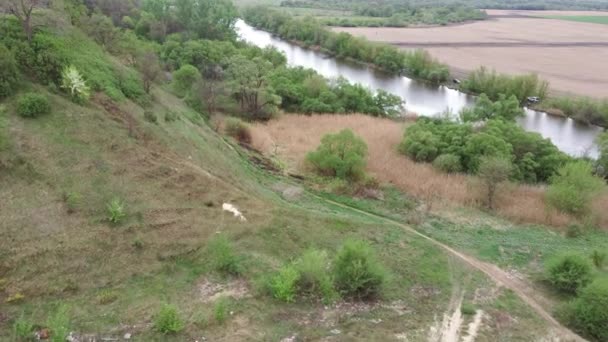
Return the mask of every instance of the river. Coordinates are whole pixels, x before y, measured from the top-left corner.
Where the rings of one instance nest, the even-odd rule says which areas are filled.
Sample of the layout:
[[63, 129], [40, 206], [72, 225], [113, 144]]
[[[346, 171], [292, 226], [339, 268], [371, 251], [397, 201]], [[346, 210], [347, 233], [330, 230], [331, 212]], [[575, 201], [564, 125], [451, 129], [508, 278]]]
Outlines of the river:
[[[423, 116], [432, 116], [440, 114], [449, 109], [452, 113], [458, 113], [461, 109], [474, 103], [475, 97], [444, 86], [438, 86], [410, 79], [406, 77], [388, 74], [360, 64], [337, 59], [320, 52], [307, 49], [280, 39], [267, 32], [253, 28], [242, 20], [237, 20], [236, 29], [240, 38], [259, 47], [273, 46], [285, 54], [289, 65], [298, 66], [314, 69], [320, 74], [328, 78], [335, 78], [341, 76], [354, 83], [359, 83], [373, 90], [382, 89], [403, 98], [406, 102], [407, 110]], [[598, 156], [598, 150], [595, 142], [596, 136], [604, 130], [600, 127], [581, 124], [576, 122], [571, 119], [554, 116], [541, 112], [525, 109], [526, 115], [516, 121], [526, 130], [540, 133], [543, 137], [548, 138], [561, 150], [573, 156], [587, 155], [594, 158]]]

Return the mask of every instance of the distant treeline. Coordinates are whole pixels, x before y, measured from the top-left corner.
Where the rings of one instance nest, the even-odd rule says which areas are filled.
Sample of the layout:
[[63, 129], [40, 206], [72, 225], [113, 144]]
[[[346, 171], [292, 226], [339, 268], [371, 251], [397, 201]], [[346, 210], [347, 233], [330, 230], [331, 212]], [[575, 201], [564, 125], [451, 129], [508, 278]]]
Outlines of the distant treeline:
[[[443, 7], [458, 4], [464, 4], [459, 0], [418, 0], [413, 3], [403, 0], [377, 0], [372, 2], [364, 0], [286, 0], [281, 3], [281, 6], [290, 7], [313, 8], [338, 9], [343, 10], [359, 11], [363, 8], [383, 8], [391, 6], [401, 6], [411, 8], [434, 7]], [[512, 0], [508, 1], [496, 0], [471, 0], [466, 2], [466, 6], [482, 9], [507, 9], [530, 10], [608, 10], [608, 3], [604, 0], [588, 0], [582, 1], [560, 0]]]
[[[479, 10], [469, 6], [459, 4], [431, 7], [414, 7], [407, 4], [388, 3], [384, 4], [374, 4], [362, 3], [351, 9], [356, 16], [329, 17], [321, 19], [325, 25], [336, 26], [352, 27], [356, 26], [377, 27], [383, 26], [388, 27], [406, 27], [412, 25], [444, 25], [474, 20], [481, 20], [486, 18], [485, 12]], [[316, 3], [308, 3], [304, 1], [283, 1], [280, 6], [287, 7], [296, 7], [315, 8]]]
[[431, 57], [426, 51], [420, 50], [412, 52], [405, 52], [387, 44], [374, 43], [362, 38], [353, 36], [347, 33], [336, 33], [325, 28], [320, 22], [310, 17], [299, 19], [278, 11], [274, 11], [266, 7], [251, 7], [244, 12], [244, 17], [247, 22], [254, 26], [276, 34], [284, 39], [296, 41], [307, 46], [314, 46], [342, 58], [347, 58], [372, 65], [388, 72], [397, 73], [403, 71], [412, 77], [436, 83], [445, 82], [449, 77], [449, 68]]

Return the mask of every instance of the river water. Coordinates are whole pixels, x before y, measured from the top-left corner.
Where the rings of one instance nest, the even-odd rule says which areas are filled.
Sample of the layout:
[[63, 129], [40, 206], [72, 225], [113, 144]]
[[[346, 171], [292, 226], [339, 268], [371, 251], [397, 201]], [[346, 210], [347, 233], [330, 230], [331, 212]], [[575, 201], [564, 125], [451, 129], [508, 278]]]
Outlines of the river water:
[[[466, 94], [443, 86], [437, 86], [414, 80], [401, 76], [391, 75], [360, 64], [337, 59], [320, 52], [306, 49], [278, 38], [267, 32], [255, 29], [240, 19], [235, 26], [240, 38], [260, 47], [273, 46], [285, 54], [289, 65], [310, 68], [315, 70], [320, 74], [328, 78], [335, 78], [341, 76], [354, 83], [359, 83], [373, 90], [382, 89], [399, 96], [405, 100], [407, 110], [424, 116], [438, 115], [449, 109], [454, 113], [458, 113], [461, 109], [474, 103], [475, 97]], [[597, 158], [598, 152], [595, 140], [597, 136], [603, 129], [596, 126], [589, 126], [577, 123], [570, 119], [549, 115], [545, 113], [526, 109], [526, 115], [516, 121], [526, 130], [540, 133], [543, 137], [548, 138], [561, 150], [573, 156], [586, 155]]]

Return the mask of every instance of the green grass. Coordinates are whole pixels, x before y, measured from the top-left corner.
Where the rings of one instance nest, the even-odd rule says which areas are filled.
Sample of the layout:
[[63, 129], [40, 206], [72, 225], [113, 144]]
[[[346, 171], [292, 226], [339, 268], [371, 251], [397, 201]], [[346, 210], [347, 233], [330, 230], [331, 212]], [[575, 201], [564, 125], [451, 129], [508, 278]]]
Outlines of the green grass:
[[603, 24], [608, 25], [608, 15], [606, 16], [570, 16], [555, 15], [551, 16], [544, 16], [545, 18], [572, 21], [590, 23]]
[[[564, 235], [544, 227], [536, 226], [518, 226], [505, 221], [487, 216], [481, 216], [474, 220], [469, 219], [464, 222], [440, 217], [433, 218], [417, 227], [420, 231], [438, 240], [465, 251], [469, 252], [483, 260], [498, 264], [503, 267], [514, 267], [522, 269], [530, 267], [538, 269], [546, 259], [558, 253], [571, 252], [587, 255], [591, 258], [593, 251], [604, 249], [608, 246], [608, 233], [601, 231], [589, 231], [576, 238], [569, 238]], [[457, 214], [463, 217], [472, 217], [470, 212], [463, 211]]]

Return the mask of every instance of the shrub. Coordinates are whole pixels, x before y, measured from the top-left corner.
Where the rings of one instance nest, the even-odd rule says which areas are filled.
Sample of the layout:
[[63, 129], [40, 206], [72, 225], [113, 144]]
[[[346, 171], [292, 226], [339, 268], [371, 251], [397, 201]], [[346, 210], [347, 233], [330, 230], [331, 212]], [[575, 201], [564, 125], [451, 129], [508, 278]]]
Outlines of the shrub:
[[151, 110], [145, 110], [144, 113], [144, 119], [149, 122], [155, 124], [157, 124], [158, 120], [157, 115]]
[[16, 320], [13, 325], [14, 336], [16, 341], [28, 341], [32, 340], [33, 334], [34, 326], [31, 322], [27, 320], [22, 316]]
[[0, 44], [0, 99], [7, 97], [15, 92], [18, 84], [18, 68], [17, 63], [14, 56], [11, 51], [2, 44]]
[[552, 258], [547, 262], [546, 267], [547, 277], [551, 284], [561, 291], [573, 294], [580, 288], [586, 285], [592, 279], [592, 266], [589, 260], [586, 258], [576, 254], [565, 254], [560, 256]]
[[213, 270], [221, 273], [233, 275], [239, 275], [242, 271], [241, 261], [229, 240], [225, 235], [220, 234], [212, 238], [209, 242], [207, 248], [210, 264]]
[[117, 224], [126, 216], [126, 212], [124, 202], [118, 198], [113, 198], [107, 205], [108, 216], [108, 220], [112, 223]]
[[592, 259], [594, 265], [599, 269], [603, 269], [605, 262], [608, 256], [608, 252], [602, 251], [594, 250], [591, 255], [591, 259]]
[[249, 144], [252, 142], [252, 138], [249, 126], [241, 120], [236, 118], [227, 118], [225, 124], [225, 130], [226, 134], [236, 139], [239, 143]]
[[437, 157], [433, 162], [433, 166], [437, 169], [444, 172], [451, 173], [456, 173], [462, 171], [462, 165], [459, 155], [451, 154], [443, 154]]
[[17, 112], [20, 116], [30, 118], [38, 117], [38, 116], [50, 113], [51, 107], [47, 97], [41, 94], [32, 93], [28, 93], [23, 95], [18, 99], [17, 104]]
[[68, 308], [64, 305], [60, 305], [55, 311], [48, 319], [47, 326], [51, 332], [50, 341], [53, 342], [65, 342], [68, 335], [70, 331], [70, 320], [68, 314]]
[[274, 298], [287, 302], [294, 302], [296, 298], [297, 290], [297, 283], [300, 277], [299, 273], [293, 265], [286, 265], [275, 275], [271, 278], [269, 283], [269, 287]]
[[333, 287], [333, 282], [329, 274], [330, 263], [326, 253], [322, 251], [314, 250], [309, 250], [303, 254], [301, 258], [294, 263], [295, 268], [299, 274], [299, 278], [297, 282], [297, 286], [298, 292], [302, 295], [312, 297], [317, 297], [321, 298], [327, 303], [335, 299], [337, 294]]
[[461, 313], [464, 315], [473, 315], [476, 313], [476, 309], [475, 308], [472, 304], [468, 303], [463, 303], [461, 307]]
[[213, 311], [214, 316], [215, 320], [218, 324], [222, 324], [226, 321], [227, 317], [229, 314], [229, 302], [227, 298], [222, 297], [217, 300], [214, 306]]
[[201, 78], [201, 74], [197, 68], [191, 65], [183, 65], [181, 68], [173, 73], [173, 86], [178, 95], [183, 96], [187, 94], [195, 83]]
[[166, 111], [164, 118], [165, 122], [173, 122], [178, 120], [179, 119], [178, 115], [174, 112], [172, 111], [168, 111], [167, 113]]
[[365, 142], [348, 129], [344, 129], [338, 133], [325, 135], [316, 151], [308, 153], [306, 158], [315, 168], [319, 172], [324, 175], [337, 177], [343, 179], [356, 180], [361, 179], [364, 175], [364, 169], [366, 165], [367, 146]]
[[566, 233], [566, 237], [571, 238], [576, 238], [580, 237], [583, 233], [583, 231], [580, 225], [578, 224], [570, 224], [567, 228]]
[[86, 83], [84, 79], [78, 70], [73, 66], [69, 66], [64, 69], [62, 73], [62, 83], [61, 87], [68, 91], [73, 100], [79, 103], [85, 102], [89, 99], [90, 95], [90, 89]]
[[578, 298], [573, 301], [569, 307], [570, 324], [577, 330], [588, 336], [593, 338], [598, 341], [608, 341], [608, 305], [608, 278], [604, 277], [596, 280], [581, 290]]
[[348, 240], [341, 248], [338, 252], [335, 260], [333, 272], [335, 276], [335, 282], [338, 289], [343, 295], [359, 299], [371, 299], [380, 295], [387, 278], [386, 270], [382, 266], [377, 260], [374, 250], [365, 242], [354, 240]]
[[576, 161], [567, 164], [560, 168], [557, 173], [551, 180], [551, 184], [546, 193], [546, 200], [547, 204], [559, 210], [576, 216], [581, 217], [589, 213], [591, 202], [595, 196], [601, 192], [605, 185], [602, 179], [593, 175], [593, 168], [587, 161]]
[[179, 315], [176, 307], [172, 305], [164, 304], [154, 319], [154, 329], [161, 333], [166, 334], [178, 333], [184, 328], [184, 324]]

